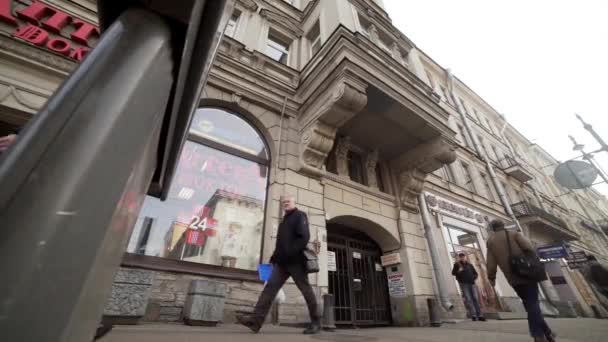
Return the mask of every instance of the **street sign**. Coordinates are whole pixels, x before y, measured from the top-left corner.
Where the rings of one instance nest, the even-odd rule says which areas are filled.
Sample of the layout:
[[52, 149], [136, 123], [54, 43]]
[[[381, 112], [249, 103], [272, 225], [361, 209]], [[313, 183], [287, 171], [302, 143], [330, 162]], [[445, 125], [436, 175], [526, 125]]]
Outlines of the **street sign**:
[[538, 256], [542, 259], [555, 259], [564, 258], [568, 256], [568, 252], [563, 244], [558, 244], [554, 245], [549, 245], [537, 248]]
[[555, 180], [561, 185], [569, 189], [582, 189], [591, 186], [594, 182], [598, 175], [598, 171], [594, 166], [587, 162], [578, 160], [570, 160], [558, 165], [555, 170], [554, 173]]
[[572, 269], [576, 269], [584, 267], [587, 263], [587, 256], [585, 252], [583, 251], [576, 251], [572, 252], [572, 250], [567, 258], [567, 260], [568, 266]]

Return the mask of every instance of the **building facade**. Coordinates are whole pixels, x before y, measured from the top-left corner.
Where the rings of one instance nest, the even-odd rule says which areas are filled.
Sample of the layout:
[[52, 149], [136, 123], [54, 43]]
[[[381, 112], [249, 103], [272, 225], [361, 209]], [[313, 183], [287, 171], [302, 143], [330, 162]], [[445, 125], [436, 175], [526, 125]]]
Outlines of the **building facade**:
[[[281, 215], [279, 195], [294, 194], [298, 207], [309, 215], [312, 248], [318, 251], [322, 271], [309, 277], [320, 300], [325, 293], [334, 295], [336, 323], [348, 325], [428, 325], [428, 298], [440, 299], [443, 318], [460, 319], [467, 317], [458, 285], [449, 273], [456, 254], [464, 250], [481, 275], [476, 283], [483, 309], [488, 315], [524, 311], [521, 303], [500, 273], [495, 291], [485, 278], [487, 223], [496, 217], [523, 231], [538, 247], [567, 243], [570, 249], [608, 259], [608, 241], [605, 230], [608, 207], [606, 199], [594, 190], [566, 192], [551, 178], [556, 160], [509, 125], [500, 114], [448, 70], [437, 64], [393, 25], [380, 0], [237, 0], [192, 124], [167, 201], [147, 197], [124, 254], [123, 271], [149, 272], [152, 284], [143, 319], [150, 321], [181, 321], [190, 280], [211, 279], [228, 285], [224, 321], [232, 322], [237, 311], [250, 310], [263, 286], [255, 270], [271, 256]], [[0, 1], [0, 135], [8, 134], [26, 124], [98, 40], [95, 1], [23, 1]], [[578, 270], [563, 259], [546, 260], [550, 279], [542, 284], [545, 311], [551, 314], [593, 316], [601, 307], [596, 296]], [[296, 323], [308, 320], [305, 304], [293, 282], [285, 287], [287, 301], [278, 308], [278, 320], [283, 323]]]

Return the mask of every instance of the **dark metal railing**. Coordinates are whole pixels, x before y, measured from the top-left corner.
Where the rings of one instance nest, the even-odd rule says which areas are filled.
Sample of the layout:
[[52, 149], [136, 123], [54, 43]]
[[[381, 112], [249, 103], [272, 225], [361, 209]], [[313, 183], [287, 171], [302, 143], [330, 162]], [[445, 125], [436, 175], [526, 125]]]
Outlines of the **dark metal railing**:
[[513, 204], [511, 207], [516, 217], [527, 216], [534, 216], [542, 218], [562, 228], [569, 230], [568, 224], [560, 218], [548, 212], [525, 201], [524, 201]]

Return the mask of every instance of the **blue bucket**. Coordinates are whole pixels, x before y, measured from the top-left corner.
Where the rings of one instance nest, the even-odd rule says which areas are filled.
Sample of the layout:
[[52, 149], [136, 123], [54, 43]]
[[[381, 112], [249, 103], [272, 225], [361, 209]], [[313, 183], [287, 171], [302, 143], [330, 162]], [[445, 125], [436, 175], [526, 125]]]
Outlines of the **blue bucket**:
[[258, 266], [258, 270], [259, 278], [260, 280], [265, 282], [269, 280], [272, 273], [272, 264], [259, 264]]

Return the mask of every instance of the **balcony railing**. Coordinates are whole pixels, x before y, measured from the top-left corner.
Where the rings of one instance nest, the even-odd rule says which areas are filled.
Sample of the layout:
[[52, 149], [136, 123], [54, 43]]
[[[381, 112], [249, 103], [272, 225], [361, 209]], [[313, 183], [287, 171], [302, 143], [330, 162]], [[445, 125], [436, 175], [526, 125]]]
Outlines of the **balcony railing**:
[[569, 230], [569, 226], [565, 221], [558, 217], [544, 210], [529, 203], [524, 201], [516, 203], [511, 206], [514, 213], [516, 217], [520, 217], [524, 216], [535, 217], [541, 218], [553, 224], [562, 229]]

